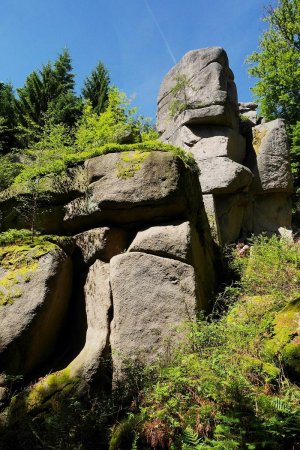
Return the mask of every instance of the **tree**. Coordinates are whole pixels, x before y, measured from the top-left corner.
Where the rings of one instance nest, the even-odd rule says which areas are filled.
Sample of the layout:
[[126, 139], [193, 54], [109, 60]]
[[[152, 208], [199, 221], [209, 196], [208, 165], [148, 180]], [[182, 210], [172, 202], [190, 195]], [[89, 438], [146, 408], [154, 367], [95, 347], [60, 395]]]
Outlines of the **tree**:
[[76, 133], [76, 145], [79, 150], [90, 150], [108, 143], [119, 143], [124, 141], [127, 136], [132, 136], [133, 132], [133, 123], [132, 116], [135, 112], [135, 108], [128, 108], [130, 101], [125, 94], [119, 91], [116, 87], [109, 88], [108, 99], [108, 105], [106, 109], [102, 114], [98, 115], [93, 108], [89, 100], [84, 107], [83, 114]]
[[15, 99], [13, 89], [11, 85], [6, 83], [0, 82], [0, 154], [7, 153], [11, 148], [15, 146], [16, 142], [16, 127], [17, 119], [16, 121]]
[[[300, 0], [278, 0], [278, 6], [274, 9], [271, 5], [267, 9], [267, 15], [264, 20], [268, 22], [269, 26], [260, 39], [259, 50], [254, 52], [248, 57], [247, 62], [253, 66], [249, 68], [249, 74], [258, 78], [258, 80], [253, 88], [253, 92], [259, 104], [262, 115], [270, 120], [280, 117], [285, 119], [290, 140], [292, 143], [292, 137], [294, 133], [294, 128], [300, 120]], [[292, 159], [296, 187], [300, 185], [299, 166], [299, 154], [292, 149]]]
[[43, 66], [41, 70], [32, 72], [26, 79], [24, 87], [16, 89], [19, 97], [16, 102], [16, 107], [18, 115], [20, 132], [23, 146], [27, 146], [39, 139], [43, 127], [46, 121], [51, 121], [55, 124], [62, 123], [71, 126], [75, 124], [81, 112], [82, 106], [80, 99], [75, 96], [74, 89], [74, 76], [72, 72], [71, 59], [67, 50], [64, 50], [58, 57], [54, 64], [50, 62]]
[[100, 114], [105, 111], [108, 103], [108, 98], [110, 79], [108, 71], [102, 62], [99, 62], [95, 69], [92, 72], [89, 77], [85, 78], [84, 85], [82, 92], [84, 99], [89, 101], [92, 107], [97, 114]]

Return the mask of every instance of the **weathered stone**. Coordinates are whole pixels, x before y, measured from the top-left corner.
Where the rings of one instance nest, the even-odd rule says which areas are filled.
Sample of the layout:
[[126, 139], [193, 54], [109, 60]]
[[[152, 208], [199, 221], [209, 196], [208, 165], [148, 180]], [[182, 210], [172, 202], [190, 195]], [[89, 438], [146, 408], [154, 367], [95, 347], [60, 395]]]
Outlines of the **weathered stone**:
[[169, 138], [167, 129], [172, 121], [172, 115], [175, 116], [176, 127], [193, 123], [212, 124], [232, 127], [237, 129], [237, 94], [233, 75], [228, 65], [228, 59], [225, 51], [219, 47], [212, 47], [188, 52], [168, 73], [164, 79], [161, 86], [158, 98], [157, 123], [157, 129], [160, 133], [164, 133], [164, 140]]
[[146, 221], [160, 221], [184, 215], [191, 209], [191, 204], [199, 194], [199, 188], [196, 181], [197, 175], [192, 173], [179, 158], [168, 152], [146, 152], [142, 153], [128, 152], [111, 154], [100, 156], [87, 161], [86, 166], [88, 172], [89, 186], [87, 196], [77, 199], [66, 205], [66, 211], [64, 219], [64, 229], [71, 230], [89, 228], [107, 222], [119, 224], [142, 223]]
[[263, 195], [256, 195], [252, 204], [252, 211], [249, 213], [252, 217], [252, 225], [249, 218], [247, 222], [253, 227], [248, 231], [258, 235], [263, 232], [267, 232], [271, 234], [280, 233], [280, 227], [291, 229], [291, 200], [289, 194], [277, 192], [279, 193], [270, 193]]
[[184, 262], [193, 266], [195, 270], [201, 303], [206, 310], [213, 295], [215, 284], [215, 280], [213, 264], [213, 254], [211, 240], [207, 242], [201, 239], [197, 230], [193, 225], [188, 222], [178, 223], [151, 227], [143, 231], [138, 232], [128, 250], [130, 252], [142, 252], [164, 257], [175, 259]]
[[253, 128], [253, 145], [257, 158], [256, 165], [250, 168], [255, 175], [252, 188], [254, 192], [291, 192], [293, 184], [292, 179], [287, 138], [284, 121], [280, 119], [279, 119], [257, 126]]
[[169, 142], [173, 144], [181, 147], [188, 151], [192, 150], [195, 156], [197, 153], [197, 161], [214, 157], [227, 157], [236, 162], [242, 164], [245, 157], [246, 147], [245, 138], [230, 128], [214, 126], [190, 126], [182, 126], [172, 137]]
[[236, 241], [240, 238], [245, 238], [245, 234], [246, 230], [244, 230], [245, 212], [251, 200], [250, 196], [246, 193], [235, 193], [228, 195], [214, 195], [214, 200], [218, 229], [219, 241], [222, 245], [231, 243]]
[[212, 158], [204, 160], [198, 160], [198, 156], [192, 147], [191, 151], [198, 163], [200, 168], [200, 182], [203, 194], [211, 193], [216, 194], [231, 194], [233, 193], [247, 190], [252, 182], [253, 176], [250, 170], [244, 166], [233, 161], [226, 157]]
[[150, 253], [154, 255], [176, 259], [192, 265], [191, 231], [191, 225], [187, 222], [182, 223], [154, 226], [138, 232], [135, 238], [128, 249], [129, 252], [137, 252]]
[[97, 259], [101, 259], [102, 261], [109, 262], [112, 257], [124, 251], [128, 246], [128, 237], [126, 231], [120, 228], [101, 227], [86, 231], [75, 236], [76, 247], [79, 249], [84, 263], [90, 265]]
[[216, 208], [215, 204], [214, 195], [212, 194], [204, 194], [203, 197], [203, 201], [211, 233], [212, 237], [214, 241], [217, 245], [221, 245], [221, 240], [218, 222], [216, 212]]
[[179, 342], [174, 340], [175, 328], [183, 322], [195, 319], [197, 310], [202, 307], [198, 303], [198, 296], [194, 268], [182, 262], [143, 253], [133, 252], [113, 257], [110, 263], [111, 271], [111, 282], [114, 310], [114, 316], [111, 329], [111, 343], [113, 363], [116, 372], [122, 366], [122, 360], [140, 358], [144, 361], [149, 362], [156, 360], [159, 356], [163, 357], [167, 350], [167, 345], [172, 346]]
[[239, 108], [239, 112], [242, 114], [246, 112], [252, 111], [256, 111], [259, 105], [253, 102], [239, 102], [238, 104]]
[[110, 265], [98, 260], [90, 267], [84, 288], [87, 323], [87, 328], [86, 339], [84, 347], [77, 357], [73, 360], [69, 366], [71, 377], [81, 377], [85, 382], [90, 383], [99, 380], [105, 373], [103, 358], [107, 356], [109, 340], [110, 320], [110, 312], [112, 307], [111, 298], [111, 293], [109, 279], [109, 266]]
[[[1, 369], [10, 374], [29, 374], [50, 356], [56, 343], [68, 306], [71, 291], [72, 277], [72, 266], [71, 259], [59, 248], [53, 245], [51, 249], [38, 259], [36, 263], [32, 263], [34, 250], [28, 251], [28, 269], [16, 270], [14, 274], [12, 270], [2, 269], [2, 296], [6, 295], [7, 301], [3, 301], [0, 307], [0, 319], [1, 323], [0, 338], [0, 347]], [[15, 277], [12, 283], [4, 282], [11, 277]]]

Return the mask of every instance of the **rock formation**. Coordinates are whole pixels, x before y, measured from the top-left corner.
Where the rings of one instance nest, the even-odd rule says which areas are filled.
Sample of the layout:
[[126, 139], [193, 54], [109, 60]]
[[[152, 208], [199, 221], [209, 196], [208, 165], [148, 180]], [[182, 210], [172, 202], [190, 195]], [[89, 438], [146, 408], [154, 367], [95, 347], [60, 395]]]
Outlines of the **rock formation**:
[[181, 147], [192, 153], [200, 169], [200, 180], [205, 205], [208, 217], [217, 239], [221, 243], [229, 243], [253, 233], [257, 234], [263, 232], [279, 233], [281, 228], [291, 228], [291, 207], [289, 200], [292, 189], [292, 182], [286, 133], [282, 119], [259, 125], [256, 113], [256, 105], [252, 103], [238, 103], [233, 74], [229, 68], [227, 55], [222, 48], [214, 47], [189, 52], [168, 73], [162, 83], [158, 97], [157, 128], [161, 135], [161, 140]]
[[[288, 200], [292, 185], [286, 136], [283, 121], [257, 123], [254, 104], [239, 104], [245, 117], [240, 118], [235, 84], [225, 51], [218, 47], [189, 52], [167, 75], [161, 86], [158, 102], [157, 125], [163, 141], [177, 145], [191, 152], [200, 170], [200, 174], [184, 160], [170, 152], [140, 150], [106, 154], [89, 159], [70, 170], [58, 185], [56, 177], [44, 179], [42, 199], [35, 211], [34, 223], [42, 234], [68, 235], [67, 239], [45, 236], [26, 241], [26, 245], [3, 244], [0, 248], [1, 265], [0, 272], [0, 370], [12, 376], [23, 374], [28, 381], [55, 369], [67, 384], [72, 380], [105, 383], [106, 372], [105, 359], [111, 356], [114, 374], [117, 378], [124, 361], [138, 358], [147, 363], [163, 357], [167, 348], [174, 345], [176, 329], [187, 321], [194, 320], [200, 310], [210, 310], [216, 282], [216, 255], [209, 224], [218, 243], [232, 242], [250, 233], [275, 232], [290, 226], [290, 208]], [[12, 187], [0, 196], [1, 230], [30, 227], [27, 216], [22, 213], [22, 202], [30, 199], [31, 192], [23, 188]], [[0, 375], [0, 396], [6, 391]]]
[[[115, 375], [125, 359], [131, 358], [151, 361], [164, 353], [167, 340], [173, 346], [175, 329], [185, 321], [194, 320], [199, 310], [209, 310], [215, 283], [213, 243], [202, 200], [198, 175], [179, 158], [168, 152], [141, 152], [113, 153], [93, 158], [70, 172], [73, 176], [65, 186], [63, 195], [59, 196], [56, 185], [49, 183], [47, 187], [47, 204], [40, 204], [36, 219], [41, 231], [72, 235], [73, 246], [69, 249], [69, 255], [56, 245], [48, 243], [52, 249], [43, 253], [41, 244], [28, 243], [24, 257], [28, 261], [36, 252], [36, 261], [25, 280], [18, 277], [14, 289], [20, 286], [18, 295], [9, 297], [7, 292], [2, 292], [5, 300], [0, 308], [2, 327], [0, 331], [1, 347], [1, 369], [12, 375], [22, 373], [29, 377], [48, 367], [67, 370], [69, 377], [91, 383], [105, 377], [104, 359], [111, 354]], [[4, 217], [2, 227], [12, 226], [12, 220], [20, 226], [26, 225], [18, 207], [12, 212], [12, 205], [16, 206], [21, 199], [6, 192], [2, 197], [1, 209]], [[8, 266], [0, 278], [9, 277], [14, 267]], [[18, 255], [23, 249], [16, 246], [14, 255]], [[3, 253], [9, 252], [9, 246], [4, 246]], [[86, 182], [80, 187], [79, 177]], [[64, 345], [56, 345], [60, 338]], [[16, 311], [22, 311], [20, 318]]]

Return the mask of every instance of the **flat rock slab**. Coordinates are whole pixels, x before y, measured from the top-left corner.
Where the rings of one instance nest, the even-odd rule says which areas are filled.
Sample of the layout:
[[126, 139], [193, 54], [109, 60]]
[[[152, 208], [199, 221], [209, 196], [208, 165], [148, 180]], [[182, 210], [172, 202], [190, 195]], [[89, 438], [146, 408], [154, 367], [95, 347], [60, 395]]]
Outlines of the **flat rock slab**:
[[200, 160], [216, 157], [227, 157], [238, 163], [243, 163], [246, 152], [246, 147], [245, 138], [235, 131], [227, 127], [209, 126], [190, 126], [183, 126], [172, 136], [168, 142], [183, 148], [189, 152], [192, 148], [194, 156], [197, 152], [197, 160], [202, 161]]
[[171, 218], [185, 214], [189, 208], [190, 200], [200, 188], [195, 185], [197, 176], [190, 171], [179, 158], [170, 153], [153, 151], [139, 154], [134, 152], [109, 154], [100, 156], [87, 161], [86, 166], [88, 172], [89, 184], [87, 195], [71, 202], [65, 207], [64, 228], [68, 230], [93, 227], [106, 222], [124, 224]]
[[124, 360], [141, 358], [145, 362], [152, 362], [165, 355], [168, 347], [178, 344], [178, 338], [175, 329], [183, 322], [195, 319], [198, 306], [195, 273], [193, 267], [182, 262], [138, 252], [115, 256], [110, 263], [110, 272], [114, 311], [114, 316], [111, 328], [111, 346], [114, 370], [118, 372]]
[[141, 252], [180, 260], [189, 264], [192, 264], [191, 255], [192, 257], [191, 244], [191, 230], [190, 225], [187, 221], [182, 223], [178, 223], [165, 225], [157, 225], [138, 232], [135, 238], [128, 249], [129, 252]]
[[222, 157], [205, 159], [197, 159], [198, 157], [197, 151], [191, 150], [191, 151], [197, 161], [200, 168], [200, 182], [203, 194], [230, 194], [246, 190], [251, 185], [253, 178], [252, 172], [246, 167], [233, 161], [226, 157]]

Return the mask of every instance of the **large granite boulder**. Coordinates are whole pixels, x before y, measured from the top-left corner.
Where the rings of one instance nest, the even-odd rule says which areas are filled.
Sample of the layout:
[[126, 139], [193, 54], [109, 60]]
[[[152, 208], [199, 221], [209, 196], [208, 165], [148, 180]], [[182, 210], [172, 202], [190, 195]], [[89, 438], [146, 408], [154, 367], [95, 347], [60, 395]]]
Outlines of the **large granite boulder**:
[[158, 97], [157, 122], [157, 131], [163, 135], [163, 140], [168, 140], [173, 133], [183, 125], [192, 124], [213, 124], [238, 129], [238, 109], [236, 88], [232, 72], [229, 68], [227, 54], [221, 47], [212, 47], [188, 52], [168, 73], [163, 80]]
[[112, 322], [110, 339], [114, 369], [116, 373], [121, 368], [124, 361], [138, 359], [149, 362], [154, 362], [159, 357], [164, 358], [168, 350], [176, 345], [174, 341], [177, 327], [186, 321], [194, 320], [198, 311], [201, 307], [194, 267], [174, 259], [161, 257], [139, 252], [132, 252], [116, 256], [110, 261], [111, 282], [114, 310], [114, 317]]
[[252, 131], [253, 135], [253, 145], [256, 155], [256, 160], [253, 167], [250, 167], [254, 174], [254, 179], [252, 189], [255, 193], [285, 192], [291, 193], [293, 188], [293, 182], [292, 178], [287, 137], [284, 122], [281, 118], [253, 127]]
[[151, 227], [137, 233], [135, 238], [128, 249], [129, 252], [142, 252], [173, 259], [184, 262], [194, 267], [195, 271], [201, 307], [206, 310], [212, 306], [211, 301], [212, 301], [215, 284], [214, 261], [213, 247], [204, 241], [211, 238], [205, 234], [201, 235], [195, 226], [189, 222], [180, 222], [178, 223], [168, 224]]
[[125, 153], [117, 153], [100, 156], [87, 161], [86, 166], [89, 182], [87, 195], [72, 201], [65, 206], [65, 214], [63, 224], [63, 228], [69, 231], [96, 226], [102, 223], [128, 224], [135, 223], [141, 223], [154, 220], [160, 221], [164, 219], [172, 218], [187, 214], [194, 197], [191, 187], [195, 182], [195, 178], [185, 166], [182, 160], [170, 153], [164, 152], [129, 152]]
[[[2, 231], [11, 227], [18, 228], [30, 228], [34, 219], [38, 230], [44, 233], [59, 234], [74, 234], [101, 226], [126, 224], [130, 226], [152, 221], [161, 221], [181, 217], [186, 217], [195, 206], [195, 198], [200, 196], [197, 181], [197, 175], [188, 168], [180, 158], [169, 152], [155, 151], [132, 151], [106, 154], [87, 160], [83, 166], [72, 172], [75, 178], [79, 177], [81, 182], [70, 183], [66, 185], [64, 195], [58, 198], [56, 189], [48, 187], [46, 199], [40, 198], [38, 204], [38, 208], [33, 211], [30, 204], [30, 193], [19, 194], [11, 192], [0, 196], [0, 219]], [[22, 211], [23, 203], [22, 196], [29, 200], [25, 205], [25, 211]], [[74, 189], [73, 185], [80, 185], [81, 191]]]
[[72, 286], [72, 265], [71, 258], [60, 248], [50, 242], [36, 245], [10, 245], [1, 247], [0, 290], [0, 319], [1, 323], [0, 336], [0, 349], [1, 369], [12, 375], [27, 375], [31, 373], [50, 357], [54, 349], [67, 312]]

